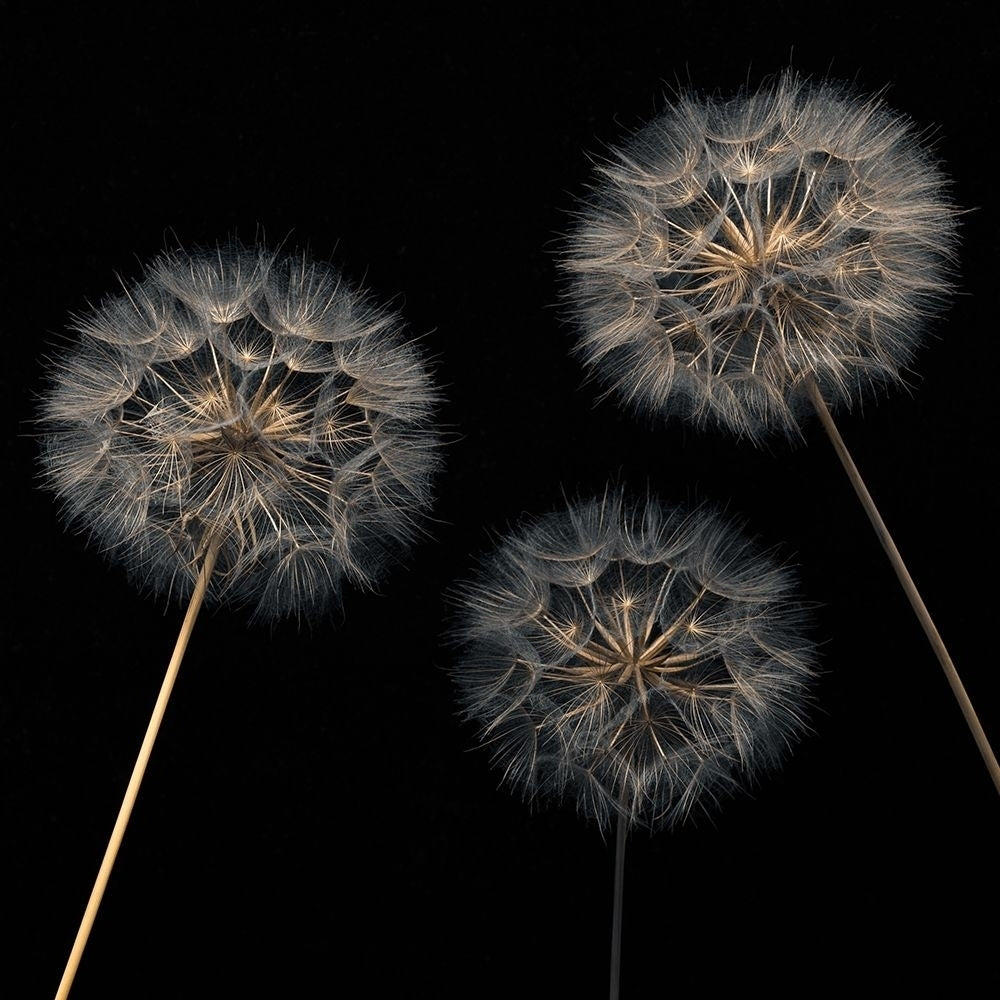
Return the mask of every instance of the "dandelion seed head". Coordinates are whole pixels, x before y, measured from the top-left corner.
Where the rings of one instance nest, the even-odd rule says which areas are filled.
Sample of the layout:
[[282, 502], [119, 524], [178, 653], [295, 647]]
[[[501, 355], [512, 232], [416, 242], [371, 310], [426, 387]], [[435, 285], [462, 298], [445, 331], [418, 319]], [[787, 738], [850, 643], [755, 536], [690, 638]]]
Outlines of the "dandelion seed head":
[[618, 815], [651, 830], [670, 827], [748, 783], [783, 759], [788, 746], [803, 733], [815, 658], [791, 573], [707, 509], [687, 513], [663, 507], [652, 498], [633, 503], [622, 491], [610, 491], [601, 498], [569, 504], [565, 510], [536, 519], [505, 538], [475, 577], [455, 590], [458, 611], [454, 635], [460, 651], [452, 671], [464, 717], [475, 722], [505, 780], [528, 798], [573, 799], [581, 813], [607, 828]]
[[165, 254], [150, 264], [142, 278], [76, 320], [77, 342], [54, 363], [41, 413], [44, 429], [42, 463], [46, 485], [60, 498], [65, 516], [151, 590], [183, 596], [190, 592], [209, 544], [219, 548], [208, 596], [253, 605], [255, 617], [267, 618], [324, 611], [337, 604], [344, 582], [369, 588], [420, 530], [438, 461], [438, 441], [431, 424], [437, 397], [426, 364], [397, 314], [375, 304], [331, 267], [301, 255], [287, 255], [231, 244], [210, 252]]
[[588, 369], [617, 396], [638, 409], [719, 424], [755, 441], [774, 431], [797, 437], [811, 377], [832, 405], [849, 403], [901, 380], [934, 317], [950, 293], [957, 213], [948, 196], [946, 179], [911, 122], [877, 99], [858, 96], [842, 84], [808, 81], [788, 71], [761, 89], [726, 100], [685, 93], [602, 164], [566, 248], [567, 306], [579, 332], [578, 351]]

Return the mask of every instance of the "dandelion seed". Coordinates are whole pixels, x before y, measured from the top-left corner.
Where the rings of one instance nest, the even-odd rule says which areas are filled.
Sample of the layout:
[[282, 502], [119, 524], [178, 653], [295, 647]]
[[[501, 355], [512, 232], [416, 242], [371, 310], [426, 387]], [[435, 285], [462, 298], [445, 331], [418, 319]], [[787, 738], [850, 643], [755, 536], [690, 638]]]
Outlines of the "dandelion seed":
[[56, 996], [67, 998], [114, 863], [196, 618], [205, 598], [250, 605], [256, 618], [320, 613], [337, 605], [345, 582], [370, 588], [400, 551], [413, 541], [430, 500], [431, 478], [438, 465], [438, 441], [431, 422], [437, 395], [419, 352], [405, 337], [401, 319], [348, 286], [333, 269], [302, 256], [285, 256], [232, 244], [210, 253], [169, 253], [154, 261], [142, 279], [76, 321], [79, 341], [55, 363], [42, 408], [44, 484], [60, 499], [65, 516], [146, 588], [189, 597], [187, 612], [123, 802]]
[[565, 301], [579, 332], [577, 350], [588, 370], [629, 406], [659, 415], [679, 415], [700, 424], [713, 423], [756, 442], [775, 432], [798, 438], [805, 415], [818, 414], [948, 680], [998, 792], [1000, 767], [940, 635], [832, 420], [830, 406], [848, 405], [898, 382], [950, 293], [958, 214], [947, 193], [948, 181], [910, 121], [877, 99], [862, 98], [843, 85], [809, 82], [788, 71], [771, 84], [726, 100], [684, 94], [598, 168], [598, 179], [581, 209], [564, 258], [570, 279]]

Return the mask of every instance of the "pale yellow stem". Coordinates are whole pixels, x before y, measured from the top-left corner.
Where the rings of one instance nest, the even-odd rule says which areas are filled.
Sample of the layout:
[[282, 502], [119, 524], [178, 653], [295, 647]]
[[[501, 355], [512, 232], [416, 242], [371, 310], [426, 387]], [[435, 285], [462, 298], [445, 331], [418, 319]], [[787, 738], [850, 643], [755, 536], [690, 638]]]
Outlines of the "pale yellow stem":
[[946, 647], [907, 569], [897, 548], [838, 431], [815, 380], [810, 379], [806, 385], [818, 415], [881, 543], [929, 641], [938, 659], [997, 790], [1000, 794], [1000, 766]]
[[56, 994], [56, 1000], [64, 1000], [68, 997], [128, 823], [168, 702], [215, 564], [218, 548], [217, 543], [208, 546], [203, 564], [158, 695], [121, 807], [72, 949]]

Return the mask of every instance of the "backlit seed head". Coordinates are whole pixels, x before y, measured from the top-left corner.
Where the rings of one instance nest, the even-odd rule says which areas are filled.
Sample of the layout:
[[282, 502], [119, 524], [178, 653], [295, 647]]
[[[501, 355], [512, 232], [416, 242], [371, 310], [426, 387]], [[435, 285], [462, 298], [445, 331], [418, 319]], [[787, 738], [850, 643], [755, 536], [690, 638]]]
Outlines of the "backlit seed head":
[[814, 662], [814, 646], [805, 638], [803, 614], [790, 573], [710, 512], [700, 509], [687, 516], [650, 500], [632, 504], [618, 491], [568, 506], [567, 510], [542, 517], [506, 538], [473, 579], [457, 589], [458, 615], [455, 637], [462, 651], [452, 671], [465, 717], [479, 723], [481, 736], [508, 782], [529, 797], [574, 798], [580, 811], [607, 828], [619, 813], [631, 823], [654, 829], [672, 826], [696, 809], [702, 810], [781, 760], [789, 744], [803, 731]]
[[564, 258], [571, 279], [565, 298], [579, 331], [578, 350], [588, 368], [614, 393], [635, 407], [659, 414], [678, 413], [699, 422], [713, 421], [755, 440], [774, 430], [797, 436], [809, 378], [815, 379], [828, 402], [847, 404], [900, 378], [925, 334], [927, 323], [949, 293], [957, 214], [947, 196], [947, 181], [910, 122], [877, 99], [861, 98], [840, 84], [807, 82], [788, 72], [756, 93], [742, 93], [730, 100], [683, 95], [600, 166], [592, 192], [581, 209]]
[[251, 603], [260, 618], [320, 611], [336, 604], [344, 581], [370, 587], [399, 549], [412, 541], [430, 499], [431, 478], [438, 465], [438, 441], [431, 422], [437, 396], [420, 353], [405, 336], [402, 320], [348, 285], [336, 271], [303, 255], [281, 255], [231, 244], [208, 253], [169, 253], [152, 262], [143, 278], [75, 321], [79, 340], [54, 362], [42, 409], [44, 475], [71, 524], [80, 527], [145, 585], [159, 592], [190, 592], [208, 546], [219, 546], [209, 596]]

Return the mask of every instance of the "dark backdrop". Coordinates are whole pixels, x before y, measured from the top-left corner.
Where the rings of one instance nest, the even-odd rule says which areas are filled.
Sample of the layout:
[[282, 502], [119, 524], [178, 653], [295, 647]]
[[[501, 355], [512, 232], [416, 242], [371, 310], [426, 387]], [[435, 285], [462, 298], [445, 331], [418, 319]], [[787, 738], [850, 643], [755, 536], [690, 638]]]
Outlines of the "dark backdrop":
[[838, 421], [936, 619], [994, 744], [1000, 742], [994, 625], [996, 230], [996, 40], [971, 3], [954, 2], [918, 16], [909, 5], [716, 4], [612, 4], [599, 11], [518, 15], [505, 5], [470, 5], [454, 16], [276, 5], [136, 7], [127, 17], [2, 8], [4, 133], [3, 405], [7, 538], [0, 702], [0, 781], [3, 934], [0, 996], [51, 997], [60, 977], [178, 629], [182, 611], [148, 600], [60, 523], [52, 500], [34, 486], [33, 401], [68, 315], [105, 295], [165, 246], [211, 244], [230, 235], [307, 247], [401, 309], [435, 361], [450, 436], [432, 535], [375, 595], [349, 594], [342, 621], [250, 628], [238, 608], [206, 612], [198, 623], [124, 844], [75, 983], [74, 999], [238, 996], [599, 997], [606, 994], [613, 848], [569, 807], [529, 808], [499, 784], [451, 699], [442, 594], [511, 522], [617, 480], [676, 502], [718, 502], [799, 567], [803, 594], [814, 603], [824, 670], [812, 730], [781, 772], [704, 821], [671, 834], [633, 834], [627, 848], [622, 996], [757, 992], [803, 997], [829, 987], [962, 996], [999, 982], [995, 957], [999, 801], [938, 666], [818, 424], [802, 446], [751, 447], [714, 432], [634, 420], [585, 384], [558, 309], [554, 250], [597, 154], [654, 114], [676, 83], [727, 91], [789, 65], [879, 91], [933, 136], [962, 207], [961, 292], [916, 364], [911, 387]]

